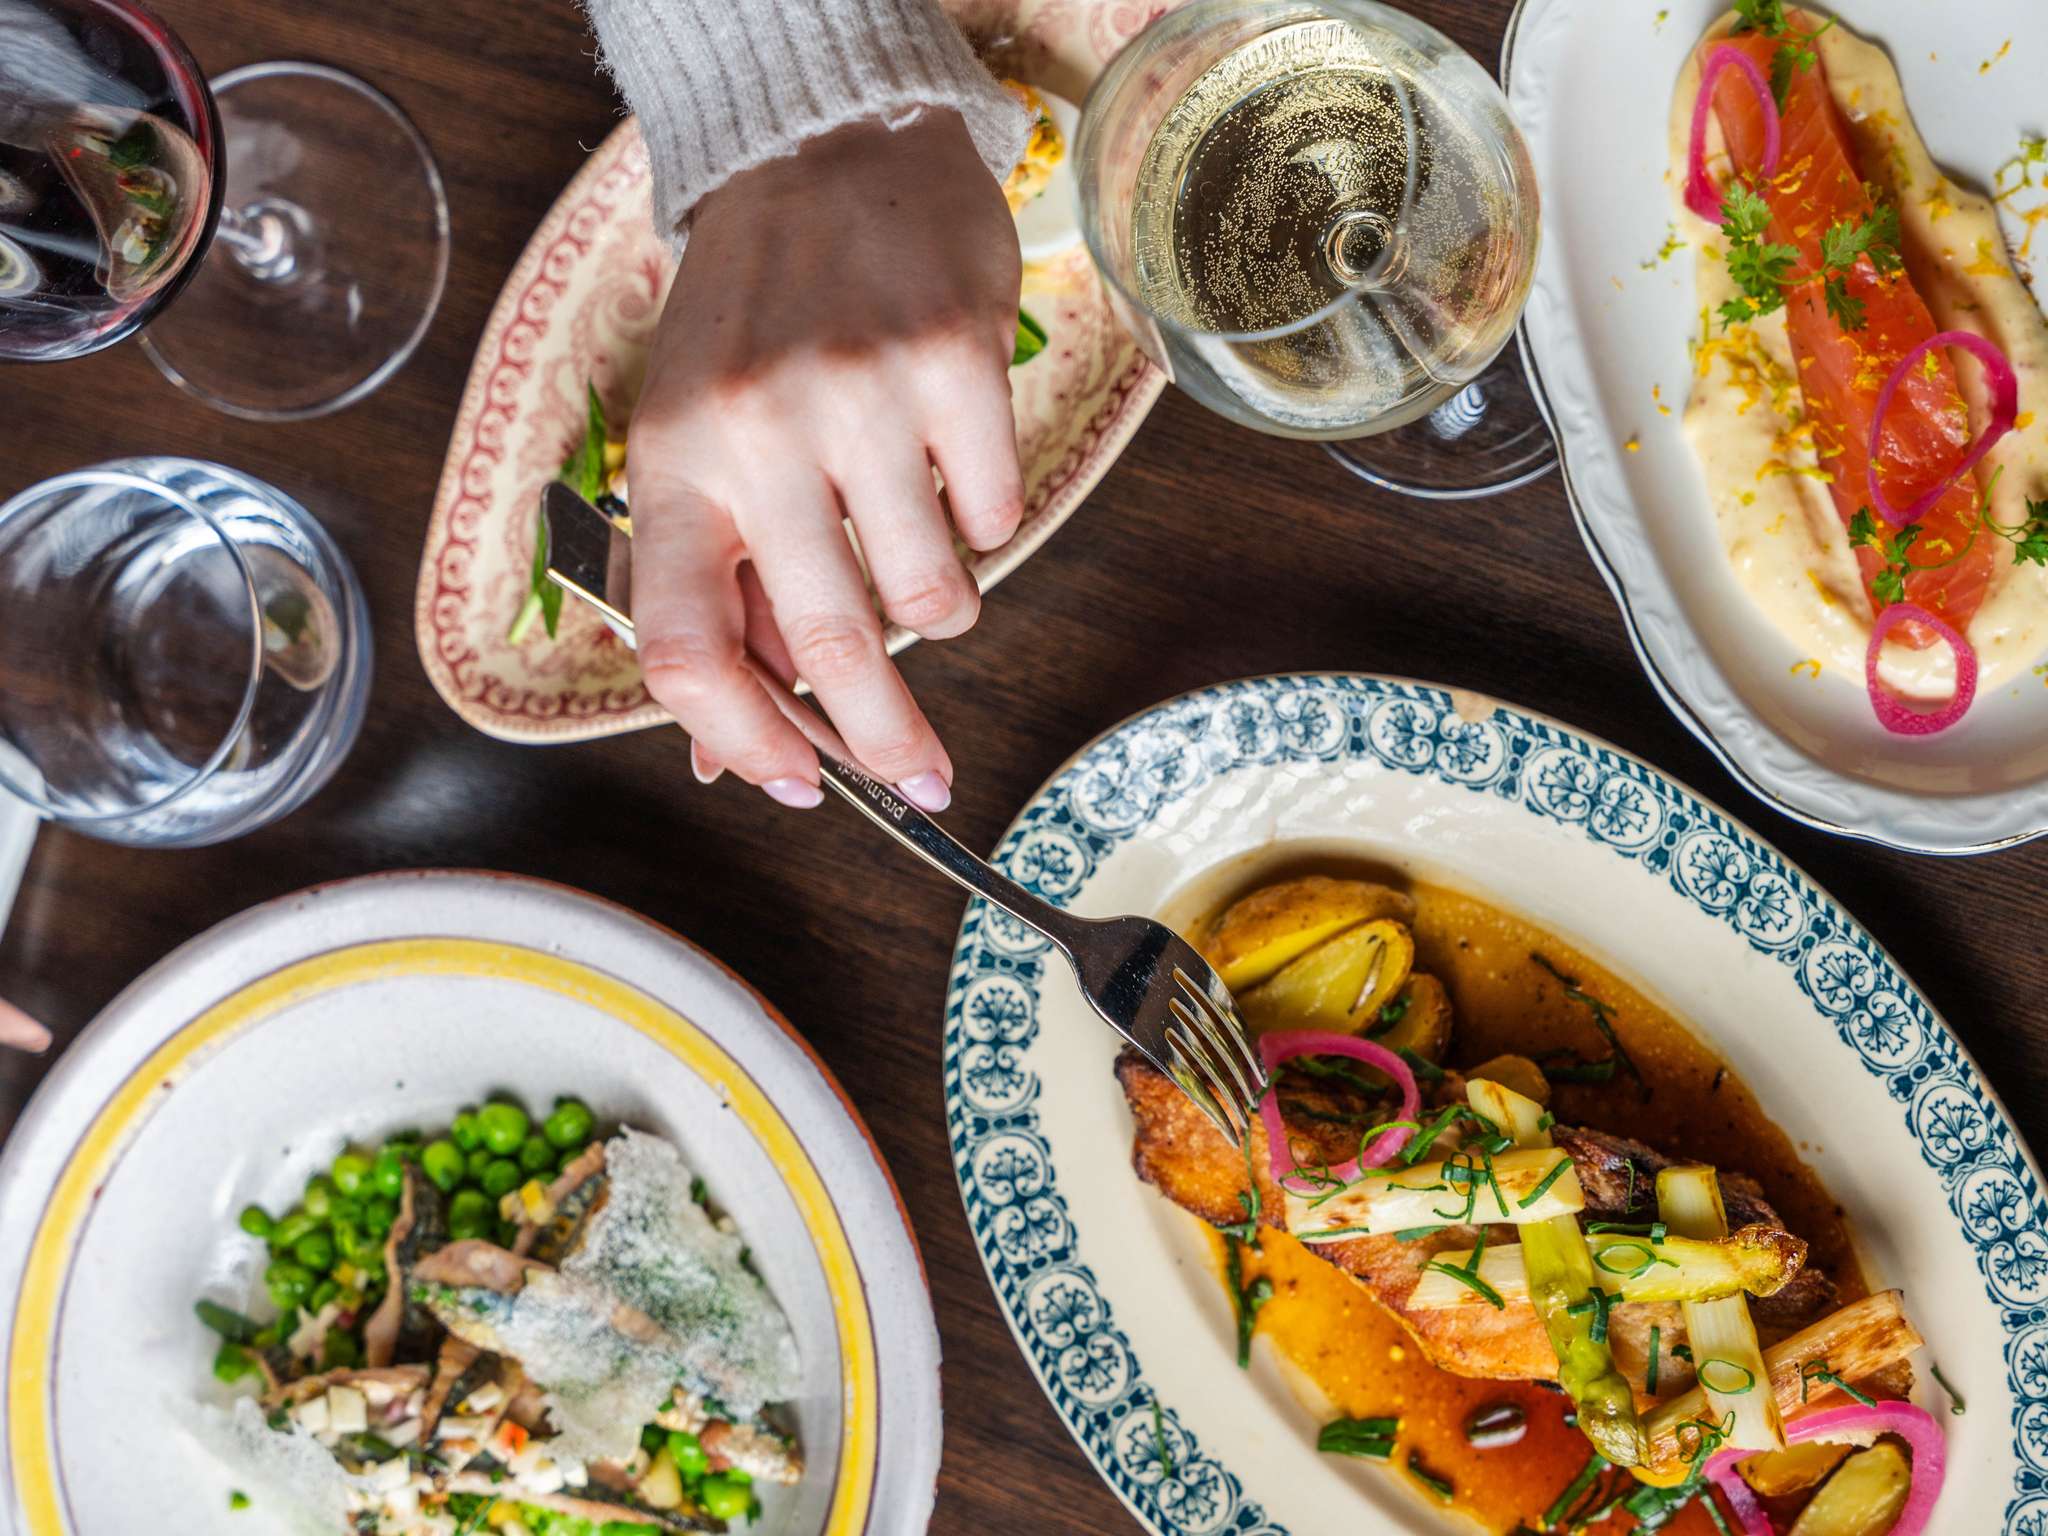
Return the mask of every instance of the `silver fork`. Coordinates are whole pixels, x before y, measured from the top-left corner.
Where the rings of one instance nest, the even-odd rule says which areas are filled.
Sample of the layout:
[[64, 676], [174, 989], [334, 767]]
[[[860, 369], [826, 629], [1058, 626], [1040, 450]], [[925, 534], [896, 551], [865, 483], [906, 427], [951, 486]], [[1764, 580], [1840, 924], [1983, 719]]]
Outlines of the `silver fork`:
[[[775, 702], [819, 752], [823, 782], [904, 846], [966, 889], [1043, 935], [1068, 961], [1084, 996], [1098, 1015], [1189, 1096], [1234, 1145], [1243, 1146], [1267, 1078], [1223, 982], [1192, 945], [1155, 920], [1138, 916], [1086, 919], [1047, 902], [970, 852], [928, 815], [856, 765], [834, 728], [767, 671], [754, 664], [753, 671]], [[567, 592], [592, 604], [630, 642], [628, 566], [617, 540], [630, 537], [630, 524], [595, 507], [558, 481], [543, 492], [541, 514], [549, 529], [548, 577]]]

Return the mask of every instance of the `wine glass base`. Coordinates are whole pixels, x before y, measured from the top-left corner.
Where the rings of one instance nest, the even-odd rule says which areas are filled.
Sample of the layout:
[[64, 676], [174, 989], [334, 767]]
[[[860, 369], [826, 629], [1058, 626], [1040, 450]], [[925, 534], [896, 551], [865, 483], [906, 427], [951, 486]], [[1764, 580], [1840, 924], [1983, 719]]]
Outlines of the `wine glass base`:
[[327, 66], [286, 60], [233, 69], [210, 82], [223, 125], [223, 213], [215, 242], [178, 300], [148, 326], [140, 344], [172, 383], [230, 415], [257, 420], [304, 419], [337, 410], [373, 392], [409, 358], [431, 323], [445, 287], [450, 248], [448, 205], [439, 169], [419, 130], [391, 99], [358, 78]]
[[1362, 479], [1384, 489], [1426, 500], [1459, 500], [1491, 496], [1526, 485], [1551, 472], [1558, 462], [1554, 442], [1533, 396], [1516, 349], [1510, 345], [1469, 385], [1424, 417], [1387, 432], [1324, 444], [1331, 457]]

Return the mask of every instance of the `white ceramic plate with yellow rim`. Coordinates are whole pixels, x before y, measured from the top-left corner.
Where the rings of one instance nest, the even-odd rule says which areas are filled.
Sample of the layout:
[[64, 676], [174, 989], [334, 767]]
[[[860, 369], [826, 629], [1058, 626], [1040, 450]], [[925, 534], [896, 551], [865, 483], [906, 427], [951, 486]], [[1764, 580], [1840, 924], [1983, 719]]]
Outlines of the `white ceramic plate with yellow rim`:
[[[239, 1304], [260, 1295], [262, 1254], [234, 1225], [244, 1202], [283, 1208], [343, 1142], [439, 1122], [495, 1089], [542, 1106], [563, 1092], [582, 1097], [600, 1117], [668, 1136], [739, 1223], [761, 1273], [792, 1323], [803, 1361], [803, 1393], [791, 1406], [809, 1467], [801, 1486], [768, 1504], [759, 1536], [918, 1536], [929, 1522], [940, 1451], [939, 1347], [920, 1259], [887, 1171], [844, 1094], [783, 1019], [720, 964], [664, 929], [585, 894], [504, 875], [438, 872], [378, 876], [317, 889], [252, 910], [186, 945], [135, 983], [79, 1038], [36, 1095], [0, 1161], [0, 1305], [8, 1358], [3, 1434], [7, 1522], [23, 1536], [217, 1533], [237, 1478], [186, 1431], [185, 1404], [213, 1395], [210, 1342], [191, 1312], [199, 1295]], [[248, 1536], [283, 1530], [257, 1506], [235, 1518]]]

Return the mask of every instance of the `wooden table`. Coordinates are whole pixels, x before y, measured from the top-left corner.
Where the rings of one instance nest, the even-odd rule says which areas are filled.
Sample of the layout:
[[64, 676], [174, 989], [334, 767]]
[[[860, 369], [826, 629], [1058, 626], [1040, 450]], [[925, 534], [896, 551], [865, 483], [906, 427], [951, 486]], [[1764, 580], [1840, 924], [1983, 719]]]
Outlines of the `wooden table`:
[[[951, 887], [877, 848], [868, 828], [840, 810], [789, 813], [730, 779], [703, 790], [688, 775], [680, 740], [662, 731], [558, 750], [501, 745], [461, 725], [429, 687], [415, 651], [411, 610], [420, 543], [459, 395], [490, 304], [532, 227], [617, 112], [570, 0], [154, 0], [210, 71], [275, 56], [323, 59], [363, 72], [409, 108], [438, 152], [452, 199], [455, 250], [445, 305], [414, 361], [369, 402], [324, 421], [280, 426], [240, 424], [182, 398], [132, 346], [61, 367], [0, 372], [4, 496], [42, 477], [121, 454], [154, 451], [216, 457], [272, 481], [313, 509], [356, 562], [373, 608], [378, 655], [369, 722], [339, 780], [288, 822], [223, 848], [144, 853], [46, 831], [0, 951], [0, 991], [48, 1020], [64, 1043], [133, 977], [179, 944], [247, 906], [315, 882], [397, 867], [482, 866], [562, 880], [630, 906], [706, 945], [776, 1000], [846, 1083], [893, 1166], [922, 1242], [947, 1356], [947, 1438], [936, 1531], [1128, 1532], [1134, 1524], [1057, 1423], [1000, 1319], [964, 1222], [944, 1132], [938, 1046], [944, 981], [961, 903]], [[1751, 822], [1869, 923], [1975, 1052], [2031, 1139], [2048, 1125], [2048, 955], [2032, 940], [2031, 899], [2048, 886], [2048, 844], [1964, 862], [1914, 858], [1809, 832], [1750, 799], [1662, 706], [1638, 667], [1614, 604], [1582, 547], [1555, 477], [1498, 500], [1438, 507], [1371, 491], [1306, 444], [1259, 438], [1170, 393], [1079, 516], [995, 594], [969, 637], [910, 651], [903, 668], [961, 767], [952, 825], [972, 846], [991, 847], [1021, 802], [1076, 748], [1135, 709], [1216, 679], [1289, 669], [1354, 667], [1458, 684], [1551, 713], [1646, 757]], [[1493, 60], [1508, 0], [1415, 0], [1414, 8]], [[11, 1126], [44, 1063], [0, 1059], [0, 1125]]]

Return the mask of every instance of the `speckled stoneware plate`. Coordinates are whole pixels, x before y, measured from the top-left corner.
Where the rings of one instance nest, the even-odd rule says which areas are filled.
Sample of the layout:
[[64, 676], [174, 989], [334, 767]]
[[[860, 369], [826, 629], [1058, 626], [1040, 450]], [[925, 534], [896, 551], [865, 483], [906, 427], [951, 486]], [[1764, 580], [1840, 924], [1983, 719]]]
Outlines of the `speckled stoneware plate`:
[[[494, 736], [525, 742], [559, 742], [649, 727], [668, 718], [646, 695], [632, 654], [593, 613], [570, 604], [554, 641], [536, 629], [516, 648], [504, 640], [529, 584], [537, 495], [584, 431], [584, 380], [593, 380], [614, 419], [625, 419], [636, 397], [674, 264], [650, 224], [648, 158], [630, 121], [602, 143], [544, 219], [509, 277], [484, 333], [458, 415], [427, 535], [416, 598], [415, 627], [422, 660], [437, 690], [467, 722]], [[1026, 273], [1024, 304], [1050, 333], [1046, 352], [1010, 373], [1027, 497], [1023, 522], [1007, 545], [972, 557], [969, 568], [986, 591], [1037, 549], [1076, 510], [1136, 431], [1165, 383], [1118, 324], [1084, 247], [1078, 246]], [[1164, 4], [1110, 0], [949, 0], [949, 7], [995, 69], [1079, 102], [1104, 63]], [[892, 626], [892, 653], [915, 638]]]
[[[1086, 914], [1191, 912], [1253, 882], [1266, 861], [1340, 852], [1476, 893], [1551, 930], [1653, 998], [1666, 999], [1742, 1076], [1848, 1211], [1867, 1271], [1896, 1287], [1969, 1412], [1952, 1418], [1938, 1389], [1922, 1388], [1948, 1433], [1950, 1474], [1932, 1530], [2036, 1536], [2048, 1525], [2048, 1239], [2037, 1167], [1969, 1056], [1883, 950], [1836, 902], [1754, 833], [1649, 766], [1553, 721], [1486, 699], [1386, 677], [1308, 674], [1227, 684], [1171, 701], [1123, 723], [1084, 749], [1027, 805], [1002, 842], [996, 862], [1034, 892]], [[944, 1066], [948, 1126], [968, 1216], [1002, 1311], [1055, 1409], [1105, 1480], [1155, 1536], [1322, 1536], [1339, 1530], [1468, 1531], [1375, 1468], [1314, 1451], [1316, 1425], [1261, 1342], [1249, 1376], [1237, 1372], [1232, 1311], [1194, 1221], [1131, 1173], [1131, 1119], [1111, 1070], [1117, 1045], [1037, 938], [977, 903], [964, 918], [945, 1011]], [[1153, 1404], [1161, 1406], [1169, 1476], [1154, 1441]]]
[[[4, 1431], [7, 1523], [24, 1536], [102, 1536], [119, 1531], [218, 1536], [237, 1477], [186, 1430], [194, 1397], [214, 1397], [211, 1344], [190, 1310], [202, 1294], [239, 1305], [261, 1294], [259, 1246], [236, 1231], [235, 1212], [252, 1199], [281, 1210], [346, 1140], [437, 1122], [496, 1088], [538, 1105], [572, 1092], [600, 1115], [670, 1137], [736, 1219], [800, 1343], [805, 1388], [793, 1407], [809, 1468], [798, 1489], [770, 1491], [766, 1536], [920, 1536], [929, 1521], [940, 1451], [938, 1340], [917, 1249], [885, 1167], [841, 1089], [764, 1000], [703, 952], [632, 913], [562, 887], [485, 873], [385, 875], [317, 889], [258, 908], [189, 943], [129, 987], [68, 1050], [36, 1095], [0, 1160], [0, 1311], [7, 1361]], [[256, 1534], [285, 1528], [257, 1507], [232, 1519]]]
[[[1670, 707], [1751, 790], [1801, 821], [1908, 849], [1952, 854], [1998, 848], [2048, 831], [2048, 693], [2033, 676], [1980, 695], [1967, 721], [1934, 739], [1889, 736], [1873, 717], [1860, 675], [1809, 676], [1798, 648], [1762, 617], [1729, 569], [1701, 473], [1677, 417], [1691, 371], [1687, 342], [1698, 330], [1691, 250], [1657, 261], [1672, 219], [1665, 145], [1672, 87], [1692, 46], [1725, 4], [1699, 0], [1619, 10], [1604, 0], [1521, 0], [1504, 44], [1503, 79], [1544, 190], [1544, 241], [1521, 339], [1536, 391], [1560, 445], [1566, 486], [1586, 544], [1615, 594], [1644, 667]], [[1942, 7], [1916, 0], [1859, 0], [1841, 9], [1845, 21], [1888, 48], [1901, 72], [1907, 103], [1936, 160], [1954, 177], [1987, 188], [2024, 133], [2041, 132], [2039, 85], [2048, 56], [2038, 0], [1990, 0]], [[1653, 387], [1674, 410], [1660, 415]]]

